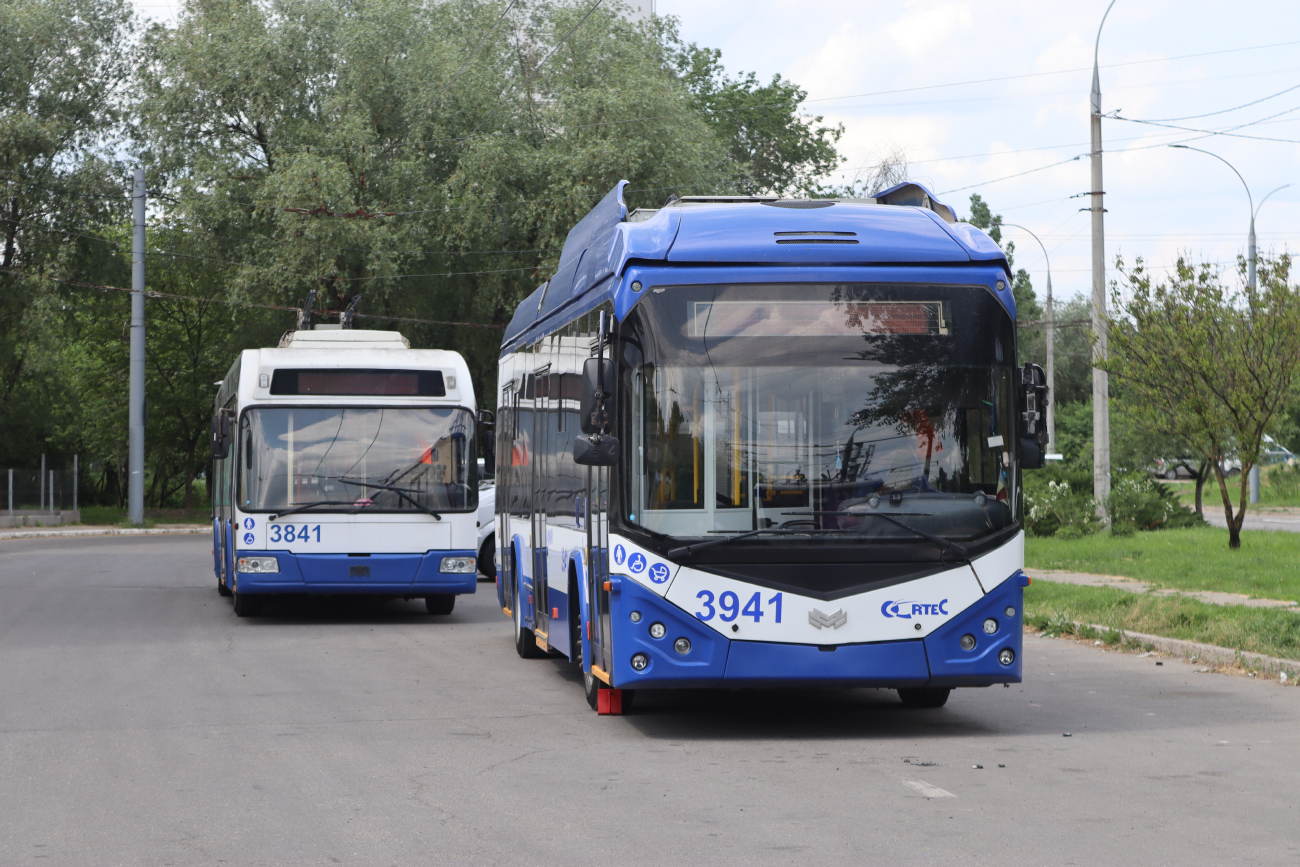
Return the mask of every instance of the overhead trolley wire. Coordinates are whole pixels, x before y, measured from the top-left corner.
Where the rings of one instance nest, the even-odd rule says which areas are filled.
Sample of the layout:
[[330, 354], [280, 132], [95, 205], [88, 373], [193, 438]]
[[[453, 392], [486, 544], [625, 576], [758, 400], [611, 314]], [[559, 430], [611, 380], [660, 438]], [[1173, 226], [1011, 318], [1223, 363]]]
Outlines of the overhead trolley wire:
[[[300, 308], [283, 305], [277, 305], [218, 298], [186, 295], [147, 290], [142, 293], [147, 297], [221, 304], [231, 306], [299, 313]], [[136, 290], [124, 287], [69, 280], [42, 274], [32, 274], [22, 270], [0, 267], [0, 272], [22, 277], [48, 281], [71, 287], [131, 293]], [[456, 321], [450, 321], [360, 313], [354, 312], [352, 316], [360, 318], [434, 325], [496, 329], [505, 329], [505, 325]], [[344, 311], [316, 310], [316, 315], [335, 316]]]

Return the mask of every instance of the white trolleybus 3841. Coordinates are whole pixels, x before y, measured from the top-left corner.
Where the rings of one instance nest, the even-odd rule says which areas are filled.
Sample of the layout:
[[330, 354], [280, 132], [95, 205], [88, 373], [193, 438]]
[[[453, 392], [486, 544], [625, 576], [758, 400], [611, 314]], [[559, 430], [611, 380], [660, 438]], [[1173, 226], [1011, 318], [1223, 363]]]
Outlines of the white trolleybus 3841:
[[219, 386], [212, 423], [214, 568], [220, 593], [233, 596], [237, 615], [256, 614], [267, 594], [348, 593], [424, 599], [430, 614], [450, 614], [457, 594], [474, 592], [476, 584], [476, 514], [475, 399], [467, 364], [455, 351], [413, 350], [399, 332], [337, 329], [291, 331], [277, 348], [244, 350]]
[[506, 332], [499, 363], [496, 518], [499, 602], [513, 620], [517, 653], [525, 657], [558, 652], [581, 666], [589, 703], [605, 712], [619, 712], [631, 689], [824, 685], [893, 688], [909, 706], [940, 707], [953, 689], [1020, 681], [1024, 530], [1019, 472], [1042, 465], [1044, 440], [1038, 415], [1046, 394], [1041, 368], [1016, 366], [1015, 312], [1006, 257], [993, 241], [913, 183], [866, 200], [676, 199], [657, 211], [627, 213], [622, 183], [569, 232], [556, 275], [521, 304]]

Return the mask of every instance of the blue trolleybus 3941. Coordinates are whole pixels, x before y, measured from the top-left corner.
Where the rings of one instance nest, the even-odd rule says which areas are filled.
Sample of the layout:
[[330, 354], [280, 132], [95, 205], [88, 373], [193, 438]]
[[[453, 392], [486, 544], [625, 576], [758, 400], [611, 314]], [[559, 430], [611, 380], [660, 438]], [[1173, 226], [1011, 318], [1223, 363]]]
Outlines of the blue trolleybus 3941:
[[506, 331], [500, 358], [497, 427], [498, 594], [522, 657], [558, 652], [580, 665], [592, 707], [618, 713], [633, 689], [821, 685], [893, 688], [909, 706], [940, 707], [954, 687], [1016, 682], [1021, 678], [1023, 528], [1020, 470], [1041, 466], [1044, 440], [1038, 414], [1047, 395], [1041, 368], [1016, 366], [1015, 310], [1004, 252], [918, 185], [906, 183], [865, 201], [686, 197], [653, 211], [626, 211], [622, 183], [570, 231], [556, 275], [521, 304]]
[[397, 332], [342, 329], [290, 331], [278, 348], [243, 350], [220, 385], [212, 421], [214, 566], [221, 595], [233, 595], [236, 615], [256, 615], [266, 594], [342, 593], [424, 598], [429, 614], [450, 614], [457, 594], [474, 592], [476, 584], [476, 514], [475, 399], [467, 365], [457, 352], [412, 349]]

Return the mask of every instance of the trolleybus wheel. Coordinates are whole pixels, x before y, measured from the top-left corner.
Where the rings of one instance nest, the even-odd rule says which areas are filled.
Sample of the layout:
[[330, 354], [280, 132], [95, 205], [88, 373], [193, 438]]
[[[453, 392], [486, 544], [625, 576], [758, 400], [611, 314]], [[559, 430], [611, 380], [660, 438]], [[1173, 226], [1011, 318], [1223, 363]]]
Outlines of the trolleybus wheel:
[[217, 576], [217, 588], [220, 596], [224, 597], [228, 597], [232, 596], [232, 592], [226, 585], [222, 576]]
[[495, 536], [492, 532], [486, 538], [478, 553], [478, 561], [479, 573], [486, 578], [494, 580], [497, 576], [496, 557]]
[[455, 604], [456, 598], [454, 594], [435, 594], [425, 597], [425, 604], [427, 612], [432, 615], [448, 615], [452, 613]]
[[905, 706], [913, 708], [939, 708], [945, 704], [952, 688], [901, 688], [897, 690], [901, 701]]
[[250, 596], [245, 593], [240, 593], [236, 590], [233, 594], [233, 605], [234, 613], [239, 617], [245, 617], [256, 616], [261, 613], [263, 600], [257, 596]]
[[530, 629], [523, 626], [522, 621], [522, 611], [521, 594], [516, 590], [514, 601], [515, 605], [513, 614], [515, 645], [518, 656], [524, 659], [536, 659], [545, 657], [546, 653], [538, 646], [535, 633]]

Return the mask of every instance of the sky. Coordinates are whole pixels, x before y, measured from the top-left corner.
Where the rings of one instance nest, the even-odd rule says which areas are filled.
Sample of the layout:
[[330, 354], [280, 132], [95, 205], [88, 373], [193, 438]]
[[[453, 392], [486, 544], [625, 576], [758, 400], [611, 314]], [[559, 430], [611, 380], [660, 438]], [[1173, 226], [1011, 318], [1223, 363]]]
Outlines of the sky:
[[[1094, 42], [1107, 0], [655, 0], [657, 14], [676, 16], [685, 40], [720, 49], [727, 70], [788, 78], [808, 91], [805, 110], [845, 129], [838, 147], [846, 159], [839, 181], [853, 180], [894, 150], [906, 154], [911, 179], [925, 183], [960, 215], [969, 214], [969, 195], [979, 193], [994, 211], [1038, 234], [1051, 261], [1054, 296], [1060, 300], [1091, 292], [1091, 233], [1084, 192], [1089, 191], [1089, 102]], [[1106, 118], [1103, 122], [1107, 279], [1115, 279], [1114, 257], [1141, 258], [1158, 271], [1167, 271], [1180, 255], [1221, 265], [1232, 279], [1237, 255], [1245, 253], [1250, 214], [1246, 189], [1230, 167], [1206, 154], [1166, 147], [1179, 142], [1214, 152], [1239, 171], [1256, 204], [1279, 186], [1257, 213], [1260, 252], [1300, 251], [1300, 4], [1293, 0], [1254, 0], [1229, 4], [1207, 0], [1117, 0], [1101, 33], [1099, 52], [1103, 112], [1206, 131], [1236, 131], [1234, 138]], [[1015, 266], [1028, 269], [1041, 300], [1047, 260], [1036, 242], [1020, 229], [1007, 228], [1006, 237], [1016, 242]], [[178, 0], [140, 0], [136, 7], [147, 17], [173, 18]]]
[[[1094, 41], [1109, 0], [818, 0], [657, 0], [657, 13], [677, 16], [684, 39], [720, 49], [728, 71], [752, 70], [765, 79], [779, 73], [807, 90], [806, 110], [844, 127], [845, 181], [897, 148], [907, 155], [911, 179], [923, 182], [960, 215], [969, 214], [969, 195], [978, 193], [1007, 221], [1025, 225], [1043, 241], [1052, 266], [1053, 295], [1059, 300], [1091, 292], [1091, 228], [1086, 199], [1071, 198], [1090, 189], [1089, 104]], [[1291, 112], [1238, 130], [1236, 134], [1290, 140], [1279, 142], [1201, 134], [1117, 120], [1103, 120], [1106, 254], [1168, 270], [1180, 255], [1232, 269], [1245, 248], [1250, 216], [1246, 189], [1230, 167], [1205, 154], [1166, 147], [1179, 141], [1214, 152], [1240, 172], [1257, 205], [1275, 187], [1294, 184], [1271, 195], [1257, 214], [1259, 251], [1300, 251], [1300, 2], [1268, 0], [1228, 4], [1206, 0], [1117, 0], [1102, 30], [1099, 51], [1102, 110], [1133, 119], [1162, 121], [1218, 113], [1169, 123], [1198, 130], [1225, 130], [1285, 112]], [[1021, 230], [1007, 229], [1006, 236], [1016, 242], [1016, 266], [1027, 268], [1042, 299], [1046, 261], [1036, 242]], [[1225, 111], [1262, 98], [1257, 105]]]

